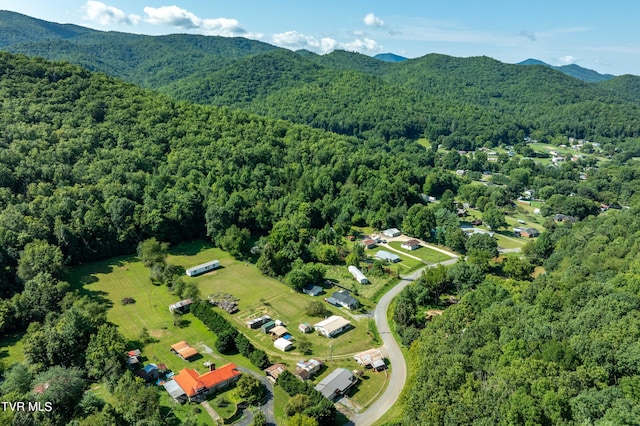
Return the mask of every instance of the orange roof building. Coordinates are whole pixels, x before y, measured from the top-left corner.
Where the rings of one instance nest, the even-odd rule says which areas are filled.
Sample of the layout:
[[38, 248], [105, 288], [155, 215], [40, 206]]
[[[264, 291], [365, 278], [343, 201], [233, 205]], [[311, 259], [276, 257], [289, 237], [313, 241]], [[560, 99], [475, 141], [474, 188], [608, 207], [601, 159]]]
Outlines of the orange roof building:
[[171, 346], [171, 350], [186, 360], [195, 356], [199, 354], [198, 350], [192, 347], [185, 341], [181, 341]]
[[235, 364], [229, 363], [217, 369], [200, 374], [194, 369], [185, 368], [172, 378], [179, 386], [183, 390], [185, 395], [190, 399], [197, 396], [206, 394], [217, 389], [226, 387], [240, 378], [241, 373]]

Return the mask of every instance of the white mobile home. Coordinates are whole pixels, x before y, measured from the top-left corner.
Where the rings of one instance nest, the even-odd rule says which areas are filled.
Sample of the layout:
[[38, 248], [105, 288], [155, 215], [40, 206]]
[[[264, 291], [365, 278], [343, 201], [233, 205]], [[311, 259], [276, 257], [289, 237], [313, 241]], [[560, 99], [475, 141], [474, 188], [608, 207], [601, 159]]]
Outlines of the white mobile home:
[[186, 274], [191, 277], [205, 273], [220, 267], [220, 263], [219, 260], [215, 260], [199, 265], [193, 267], [186, 270]]
[[349, 271], [359, 283], [363, 284], [367, 284], [370, 282], [369, 281], [365, 275], [355, 266], [351, 264], [348, 268]]

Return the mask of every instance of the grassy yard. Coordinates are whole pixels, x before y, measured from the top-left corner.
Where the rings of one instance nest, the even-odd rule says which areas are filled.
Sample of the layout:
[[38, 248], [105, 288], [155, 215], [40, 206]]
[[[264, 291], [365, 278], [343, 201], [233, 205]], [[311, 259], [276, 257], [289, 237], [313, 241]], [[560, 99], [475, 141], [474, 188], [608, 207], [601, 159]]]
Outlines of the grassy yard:
[[400, 257], [400, 262], [390, 264], [387, 266], [393, 270], [399, 270], [400, 274], [405, 274], [409, 272], [424, 266], [424, 263], [421, 261], [386, 248], [384, 247], [376, 247], [376, 248], [367, 250], [366, 254], [372, 258], [374, 258], [376, 253], [382, 250], [387, 251]]
[[445, 254], [427, 247], [422, 246], [419, 248], [411, 251], [401, 248], [402, 242], [398, 241], [393, 241], [388, 243], [391, 247], [404, 253], [420, 258], [423, 262], [430, 263], [435, 263], [451, 259], [451, 257]]

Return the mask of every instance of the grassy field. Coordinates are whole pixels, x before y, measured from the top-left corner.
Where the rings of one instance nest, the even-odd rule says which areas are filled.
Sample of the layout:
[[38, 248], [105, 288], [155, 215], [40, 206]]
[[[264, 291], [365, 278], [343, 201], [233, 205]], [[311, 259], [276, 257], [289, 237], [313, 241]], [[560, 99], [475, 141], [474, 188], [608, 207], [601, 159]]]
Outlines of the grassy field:
[[0, 361], [7, 367], [15, 363], [19, 363], [24, 361], [23, 345], [22, 338], [23, 334], [16, 334], [18, 335], [4, 337], [0, 339]]
[[[190, 314], [183, 315], [184, 323], [181, 327], [174, 326], [172, 314], [168, 310], [169, 305], [180, 300], [165, 287], [152, 285], [148, 270], [134, 256], [126, 256], [78, 266], [66, 278], [79, 293], [108, 305], [107, 320], [116, 324], [129, 343], [128, 349], [141, 348], [144, 362], [164, 363], [175, 372], [187, 367], [204, 372], [203, 361], [212, 361], [219, 365], [230, 362], [253, 369], [248, 360], [239, 355], [222, 356], [215, 351], [215, 335], [206, 329], [201, 322]], [[229, 294], [238, 299], [240, 311], [233, 315], [219, 311], [258, 347], [266, 351], [274, 363], [279, 362], [292, 367], [299, 359], [310, 358], [294, 350], [286, 353], [274, 349], [270, 336], [246, 328], [245, 320], [265, 313], [288, 324], [290, 333], [297, 341], [304, 336], [312, 345], [313, 357], [326, 361], [331, 355], [337, 359], [350, 359], [350, 355], [376, 345], [368, 334], [368, 318], [328, 305], [329, 312], [349, 319], [354, 327], [336, 338], [328, 339], [315, 334], [304, 335], [296, 329], [300, 322], [315, 323], [322, 319], [306, 316], [305, 307], [314, 299], [319, 300], [327, 294], [314, 298], [294, 291], [279, 281], [264, 276], [251, 264], [235, 260], [226, 253], [203, 242], [196, 242], [181, 245], [170, 250], [169, 262], [186, 268], [215, 259], [220, 260], [222, 268], [197, 277], [184, 277], [185, 281], [196, 283], [203, 297], [212, 294]], [[170, 345], [183, 339], [200, 351], [200, 358], [188, 363], [170, 352]], [[385, 382], [377, 380], [364, 380], [354, 397], [366, 404]], [[3, 352], [7, 358], [14, 357], [19, 348], [17, 340], [5, 346]], [[144, 345], [140, 341], [142, 328], [146, 328], [153, 341]], [[134, 298], [135, 303], [127, 305], [120, 303], [126, 297]], [[171, 407], [169, 398], [162, 398], [166, 410]], [[275, 400], [280, 411], [286, 402]], [[187, 415], [183, 411], [176, 409], [176, 416]], [[206, 412], [197, 418], [208, 418]]]
[[374, 258], [376, 253], [382, 250], [387, 251], [400, 257], [400, 262], [394, 263], [387, 266], [393, 270], [398, 269], [401, 274], [405, 274], [410, 272], [421, 267], [425, 266], [423, 262], [397, 252], [389, 250], [384, 247], [378, 247], [376, 248], [367, 250], [365, 254]]
[[431, 264], [451, 259], [451, 257], [445, 254], [427, 247], [422, 246], [419, 248], [412, 251], [401, 248], [402, 242], [398, 241], [393, 241], [388, 243], [391, 247], [402, 252], [419, 258], [424, 262]]

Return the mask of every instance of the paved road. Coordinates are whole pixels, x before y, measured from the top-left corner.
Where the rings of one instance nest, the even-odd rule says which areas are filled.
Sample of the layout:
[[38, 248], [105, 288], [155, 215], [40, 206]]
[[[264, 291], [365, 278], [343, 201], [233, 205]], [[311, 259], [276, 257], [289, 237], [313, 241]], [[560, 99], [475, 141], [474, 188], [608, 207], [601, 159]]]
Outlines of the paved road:
[[[399, 397], [407, 378], [407, 366], [400, 347], [391, 332], [387, 316], [387, 311], [390, 304], [394, 297], [398, 295], [403, 289], [413, 281], [420, 277], [425, 267], [412, 274], [403, 278], [400, 282], [382, 297], [377, 304], [374, 315], [375, 321], [385, 349], [392, 367], [388, 386], [380, 398], [365, 411], [355, 416], [352, 422], [358, 426], [369, 426], [382, 417], [395, 403]], [[438, 264], [449, 265], [455, 263], [458, 259], [454, 258], [449, 260], [441, 262]], [[428, 267], [437, 266], [435, 264]]]
[[[265, 415], [267, 421], [267, 425], [272, 426], [276, 426], [274, 411], [274, 402], [273, 385], [263, 375], [248, 369], [242, 367], [238, 367], [243, 373], [252, 375], [261, 381], [267, 389], [267, 394], [260, 405], [260, 409]], [[253, 420], [253, 414], [247, 409], [245, 409], [245, 418], [236, 424], [242, 426], [250, 425]]]

